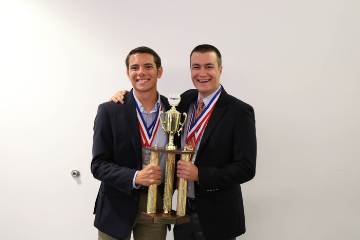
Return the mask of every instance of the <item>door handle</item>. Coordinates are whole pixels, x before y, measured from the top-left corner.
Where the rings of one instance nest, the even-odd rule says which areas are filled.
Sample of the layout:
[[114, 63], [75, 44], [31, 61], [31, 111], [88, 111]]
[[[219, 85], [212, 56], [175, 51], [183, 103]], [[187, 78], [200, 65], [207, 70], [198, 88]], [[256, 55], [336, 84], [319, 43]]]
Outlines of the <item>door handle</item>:
[[71, 172], [72, 177], [74, 177], [75, 178], [80, 176], [80, 171], [76, 169], [73, 169]]

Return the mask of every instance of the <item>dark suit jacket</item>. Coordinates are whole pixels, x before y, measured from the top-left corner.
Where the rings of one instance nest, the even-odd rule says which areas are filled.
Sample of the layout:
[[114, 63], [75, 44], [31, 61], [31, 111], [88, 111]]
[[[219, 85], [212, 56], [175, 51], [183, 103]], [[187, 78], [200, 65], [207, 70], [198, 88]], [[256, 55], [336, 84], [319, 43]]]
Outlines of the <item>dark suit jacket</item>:
[[[206, 127], [201, 140], [196, 159], [195, 164], [198, 168], [199, 177], [199, 181], [195, 183], [196, 206], [201, 227], [206, 238], [210, 240], [227, 239], [242, 235], [245, 231], [245, 220], [241, 188], [240, 184], [244, 183], [250, 180], [255, 176], [256, 158], [256, 143], [255, 120], [253, 108], [249, 105], [230, 95], [223, 89], [211, 115], [210, 119]], [[198, 90], [188, 90], [180, 96], [182, 100], [178, 108], [180, 112], [187, 111], [191, 102], [196, 101], [198, 94]]]
[[[133, 178], [136, 170], [142, 170], [142, 151], [139, 126], [136, 113], [135, 100], [132, 91], [124, 97], [125, 105], [112, 102], [107, 102], [99, 105], [97, 114], [94, 125], [93, 148], [93, 158], [91, 164], [91, 171], [94, 177], [102, 182], [101, 183], [94, 210], [95, 216], [94, 226], [103, 232], [117, 239], [125, 239], [131, 232], [139, 206], [140, 190], [133, 190]], [[161, 96], [162, 103], [168, 111], [169, 108], [168, 102], [165, 97]]]

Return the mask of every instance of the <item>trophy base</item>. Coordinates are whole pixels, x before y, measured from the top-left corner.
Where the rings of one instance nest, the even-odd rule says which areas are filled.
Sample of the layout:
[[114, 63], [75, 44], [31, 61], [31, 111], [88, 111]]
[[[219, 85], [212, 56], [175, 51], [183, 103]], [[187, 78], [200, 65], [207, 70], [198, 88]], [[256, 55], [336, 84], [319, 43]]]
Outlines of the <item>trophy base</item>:
[[171, 224], [173, 224], [177, 225], [186, 223], [190, 222], [190, 216], [187, 215], [183, 216], [178, 216], [176, 215], [176, 211], [172, 210], [171, 211], [171, 212], [167, 214], [163, 213], [163, 212], [162, 208], [155, 213], [150, 213], [142, 212], [141, 218], [145, 220], [146, 221], [154, 223]]

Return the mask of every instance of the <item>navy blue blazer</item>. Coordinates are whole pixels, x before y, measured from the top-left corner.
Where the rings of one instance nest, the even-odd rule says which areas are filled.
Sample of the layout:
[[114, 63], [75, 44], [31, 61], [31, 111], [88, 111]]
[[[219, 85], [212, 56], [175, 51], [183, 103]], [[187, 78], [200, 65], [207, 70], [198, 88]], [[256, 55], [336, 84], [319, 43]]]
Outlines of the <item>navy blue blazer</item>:
[[[123, 239], [129, 236], [132, 230], [138, 209], [140, 194], [140, 190], [133, 189], [132, 185], [135, 172], [142, 169], [142, 151], [139, 126], [136, 112], [135, 101], [132, 91], [124, 97], [125, 104], [110, 102], [106, 102], [99, 105], [97, 114], [94, 124], [93, 149], [93, 156], [91, 164], [91, 171], [94, 177], [102, 182], [101, 184], [95, 204], [94, 211], [95, 217], [94, 226], [103, 232], [117, 239]], [[161, 100], [166, 110], [170, 109], [167, 99], [161, 95]]]
[[[252, 179], [255, 175], [257, 146], [256, 141], [255, 120], [254, 111], [251, 106], [236, 98], [230, 95], [223, 89], [215, 106], [204, 132], [197, 154], [195, 164], [198, 168], [199, 181], [195, 183], [195, 199], [200, 223], [205, 237], [210, 240], [229, 239], [240, 235], [245, 232], [245, 221], [242, 194], [240, 185]], [[187, 112], [190, 103], [197, 100], [198, 90], [189, 90], [181, 95], [181, 102], [178, 108], [180, 112]]]

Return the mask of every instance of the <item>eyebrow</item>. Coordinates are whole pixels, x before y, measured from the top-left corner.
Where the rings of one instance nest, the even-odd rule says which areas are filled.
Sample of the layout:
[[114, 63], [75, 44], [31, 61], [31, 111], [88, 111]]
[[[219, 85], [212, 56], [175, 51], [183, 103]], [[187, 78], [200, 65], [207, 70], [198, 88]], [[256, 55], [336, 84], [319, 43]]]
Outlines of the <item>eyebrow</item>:
[[[212, 63], [209, 63], [205, 64], [205, 66], [212, 66], [216, 65]], [[198, 66], [201, 64], [195, 63], [190, 66]]]
[[[151, 63], [146, 63], [143, 65], [148, 66], [153, 66], [153, 64]], [[138, 67], [140, 65], [138, 64], [134, 64], [130, 65], [130, 67], [134, 67], [134, 66]]]

